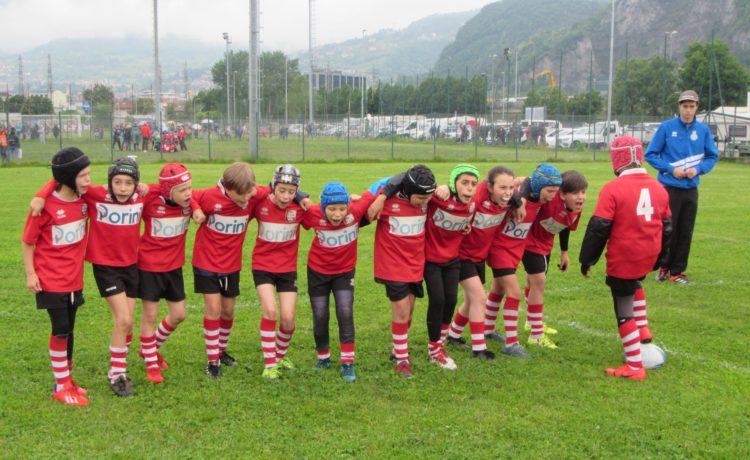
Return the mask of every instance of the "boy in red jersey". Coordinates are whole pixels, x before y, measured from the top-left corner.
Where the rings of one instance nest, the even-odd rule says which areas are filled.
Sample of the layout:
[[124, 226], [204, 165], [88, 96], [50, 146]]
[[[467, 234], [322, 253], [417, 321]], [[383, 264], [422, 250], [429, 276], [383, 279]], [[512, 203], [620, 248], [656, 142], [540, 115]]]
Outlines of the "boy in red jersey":
[[526, 200], [524, 218], [519, 221], [507, 219], [499, 229], [493, 241], [489, 254], [488, 263], [492, 269], [494, 279], [487, 303], [495, 302], [498, 306], [504, 292], [506, 300], [503, 306], [503, 318], [506, 337], [502, 352], [509, 356], [527, 359], [531, 358], [518, 342], [517, 331], [519, 301], [521, 293], [516, 271], [524, 252], [529, 231], [542, 206], [553, 199], [562, 182], [561, 174], [554, 166], [542, 162], [521, 185], [521, 194]]
[[612, 142], [610, 153], [614, 172], [618, 177], [602, 188], [594, 213], [588, 224], [579, 256], [582, 274], [588, 278], [592, 266], [596, 264], [606, 245], [607, 251], [606, 284], [610, 287], [617, 319], [619, 333], [625, 353], [626, 363], [618, 368], [607, 368], [606, 373], [611, 376], [643, 381], [648, 377], [642, 364], [640, 348], [641, 338], [634, 314], [635, 295], [643, 279], [658, 263], [660, 253], [664, 248], [671, 231], [671, 214], [669, 206], [669, 197], [665, 189], [643, 169], [643, 148], [641, 142], [630, 136], [620, 136]]
[[308, 256], [307, 272], [308, 288], [313, 315], [313, 327], [317, 356], [316, 370], [330, 368], [329, 311], [330, 294], [333, 293], [339, 329], [341, 363], [340, 376], [349, 383], [356, 381], [356, 373], [354, 368], [355, 348], [355, 332], [353, 314], [355, 268], [357, 259], [357, 242], [360, 220], [365, 214], [373, 199], [372, 194], [366, 193], [362, 199], [352, 204], [346, 187], [341, 182], [330, 182], [323, 187], [320, 205], [311, 207], [306, 213], [301, 223], [305, 229], [313, 228], [316, 232]]
[[576, 231], [585, 200], [588, 184], [584, 176], [578, 172], [570, 170], [562, 174], [562, 184], [559, 191], [551, 201], [543, 205], [537, 218], [532, 225], [522, 260], [527, 276], [525, 294], [527, 305], [527, 318], [526, 327], [531, 333], [527, 343], [551, 349], [559, 347], [544, 334], [548, 333], [554, 335], [557, 331], [546, 326], [543, 321], [543, 299], [548, 267], [555, 234], [559, 234], [560, 250], [560, 260], [559, 269], [565, 271], [569, 267], [568, 244], [570, 231]]
[[[145, 362], [147, 378], [154, 384], [164, 381], [161, 370], [170, 367], [159, 352], [162, 346], [186, 316], [185, 293], [182, 267], [185, 261], [185, 243], [191, 211], [190, 206], [192, 189], [190, 172], [184, 165], [177, 163], [169, 163], [164, 165], [159, 175], [158, 191], [153, 192], [153, 199], [145, 204], [143, 214], [145, 228], [141, 237], [138, 258], [139, 281], [138, 296], [142, 301], [143, 310], [140, 329], [141, 348], [140, 353]], [[167, 301], [168, 313], [162, 320], [157, 327], [159, 301], [163, 298]], [[196, 215], [196, 222], [200, 223], [200, 217]]]
[[409, 359], [408, 344], [408, 332], [411, 322], [416, 298], [422, 298], [424, 294], [422, 285], [425, 259], [425, 230], [427, 206], [435, 191], [436, 185], [434, 176], [430, 169], [423, 165], [415, 165], [401, 177], [394, 195], [387, 199], [388, 191], [381, 190], [388, 179], [375, 183], [369, 190], [374, 194], [379, 193], [368, 211], [368, 218], [379, 218], [375, 236], [374, 267], [375, 281], [384, 285], [392, 308], [392, 333], [393, 347], [391, 356], [396, 362], [395, 371], [406, 378], [412, 378], [413, 372]]
[[70, 147], [57, 152], [52, 159], [53, 176], [58, 185], [45, 204], [41, 216], [28, 216], [23, 235], [22, 249], [27, 288], [36, 295], [37, 309], [46, 309], [50, 318], [52, 329], [49, 341], [49, 354], [55, 379], [53, 398], [64, 404], [79, 406], [87, 405], [86, 391], [74, 383], [71, 376], [71, 368], [74, 344], [74, 328], [77, 309], [83, 304], [83, 267], [87, 236], [88, 205], [80, 198], [85, 194], [90, 184], [90, 160], [78, 148]]
[[[496, 356], [486, 348], [485, 329], [485, 307], [487, 300], [484, 286], [485, 280], [485, 262], [498, 227], [504, 222], [507, 213], [512, 207], [517, 208], [521, 205], [520, 197], [514, 197], [515, 186], [513, 172], [507, 168], [498, 165], [489, 171], [486, 180], [479, 183], [473, 200], [476, 205], [471, 231], [463, 240], [459, 248], [458, 256], [460, 261], [459, 281], [464, 291], [464, 300], [456, 314], [448, 330], [447, 343], [459, 347], [467, 347], [461, 335], [467, 323], [470, 327], [472, 356], [479, 359], [494, 360]], [[492, 318], [493, 324], [497, 314]]]
[[[262, 317], [260, 327], [261, 342], [265, 364], [263, 378], [274, 380], [280, 378], [280, 368], [293, 370], [294, 366], [286, 355], [295, 327], [295, 313], [297, 293], [297, 257], [299, 245], [299, 224], [303, 217], [303, 208], [294, 201], [300, 182], [300, 171], [290, 164], [277, 166], [272, 181], [272, 192], [254, 207], [253, 217], [258, 221], [258, 233], [252, 257], [252, 267], [253, 277], [262, 308]], [[280, 323], [278, 333], [276, 331], [277, 317]], [[275, 292], [278, 292], [279, 301], [277, 306]]]

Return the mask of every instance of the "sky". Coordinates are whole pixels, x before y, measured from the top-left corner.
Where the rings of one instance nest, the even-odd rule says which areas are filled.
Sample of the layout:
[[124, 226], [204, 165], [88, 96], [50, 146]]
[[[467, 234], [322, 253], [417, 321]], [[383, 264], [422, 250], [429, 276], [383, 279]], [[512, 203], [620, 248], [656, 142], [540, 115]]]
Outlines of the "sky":
[[[20, 53], [59, 38], [138, 37], [151, 38], [153, 27], [153, 0], [0, 0], [0, 42], [5, 53]], [[320, 45], [353, 39], [385, 29], [402, 29], [414, 21], [433, 14], [449, 13], [477, 9], [497, 0], [314, 0], [315, 44]], [[234, 46], [248, 48], [249, 34], [249, 0], [158, 0], [159, 36], [164, 37], [172, 35], [192, 38], [210, 44], [226, 45], [221, 34], [227, 31]], [[258, 0], [260, 11], [260, 37], [262, 50], [280, 50], [286, 53], [308, 49], [308, 0]]]

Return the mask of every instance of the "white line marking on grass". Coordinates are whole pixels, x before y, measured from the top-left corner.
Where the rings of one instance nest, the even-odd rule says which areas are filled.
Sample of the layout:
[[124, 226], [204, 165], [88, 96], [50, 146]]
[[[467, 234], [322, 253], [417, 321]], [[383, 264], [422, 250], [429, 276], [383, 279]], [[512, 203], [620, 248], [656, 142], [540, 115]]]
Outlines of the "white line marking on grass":
[[711, 239], [729, 242], [739, 244], [748, 244], [747, 240], [738, 239], [719, 235], [696, 233], [694, 235], [699, 238], [707, 239]]

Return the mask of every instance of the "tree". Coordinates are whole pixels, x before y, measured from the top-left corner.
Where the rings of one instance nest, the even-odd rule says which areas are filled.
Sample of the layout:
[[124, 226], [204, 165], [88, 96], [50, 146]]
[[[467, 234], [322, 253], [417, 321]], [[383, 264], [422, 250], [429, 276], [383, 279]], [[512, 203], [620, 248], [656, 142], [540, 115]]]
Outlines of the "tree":
[[114, 103], [114, 93], [109, 87], [97, 83], [92, 88], [88, 88], [83, 91], [83, 99], [91, 101], [91, 106], [103, 105], [111, 108]]
[[685, 61], [679, 73], [681, 90], [692, 89], [697, 91], [701, 99], [700, 107], [712, 110], [721, 105], [745, 105], [750, 77], [730, 49], [727, 43], [717, 39], [712, 43], [702, 43], [696, 42], [689, 45], [685, 55]]
[[632, 58], [620, 61], [617, 66], [613, 86], [613, 109], [615, 113], [625, 115], [634, 115], [662, 116], [674, 112], [673, 100], [674, 94], [678, 91], [676, 65], [673, 61], [659, 56], [653, 56], [648, 58]]
[[568, 100], [567, 106], [568, 110], [567, 113], [571, 115], [589, 115], [594, 116], [602, 111], [603, 105], [603, 99], [598, 91], [591, 91], [589, 92], [576, 94]]
[[50, 99], [45, 95], [33, 95], [28, 98], [28, 105], [27, 103], [28, 111], [25, 113], [32, 114], [53, 114], [54, 112], [53, 105]]

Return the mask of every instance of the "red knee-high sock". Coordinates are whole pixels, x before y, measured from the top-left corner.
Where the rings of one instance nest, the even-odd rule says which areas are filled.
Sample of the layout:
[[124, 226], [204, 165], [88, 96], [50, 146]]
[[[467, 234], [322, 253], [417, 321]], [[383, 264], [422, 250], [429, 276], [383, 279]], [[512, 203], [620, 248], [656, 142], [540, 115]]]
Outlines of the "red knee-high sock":
[[157, 349], [161, 348], [161, 347], [167, 340], [171, 334], [176, 328], [172, 326], [167, 322], [166, 316], [161, 322], [158, 327], [155, 336], [155, 344]]
[[57, 385], [62, 385], [71, 381], [70, 371], [68, 363], [67, 352], [67, 337], [61, 338], [51, 335], [49, 342], [49, 353], [53, 374]]
[[517, 332], [519, 299], [507, 297], [504, 305], [503, 312], [504, 325], [506, 336], [506, 346], [510, 346], [518, 342]]
[[393, 351], [394, 356], [396, 357], [397, 363], [405, 362], [409, 362], [408, 341], [408, 323], [402, 323], [392, 322], [392, 329]]
[[141, 346], [141, 354], [143, 357], [147, 368], [158, 368], [157, 347], [157, 339], [155, 335], [149, 336], [140, 336]]
[[538, 339], [544, 335], [543, 324], [543, 304], [528, 304], [527, 309], [527, 320], [531, 328], [531, 339]]
[[204, 335], [205, 345], [208, 361], [219, 361], [219, 319], [211, 319], [204, 317], [203, 323], [204, 327]]
[[640, 344], [640, 335], [635, 320], [631, 318], [619, 325], [619, 333], [624, 350], [625, 351], [626, 363], [632, 370], [637, 370], [643, 367], [642, 364]]
[[472, 351], [481, 351], [486, 350], [486, 343], [484, 333], [484, 326], [483, 322], [479, 321], [473, 322], [473, 321], [469, 323], [471, 335]]
[[340, 360], [342, 364], [353, 364], [355, 357], [355, 343], [354, 342], [350, 343], [343, 343], [340, 345], [341, 349], [340, 354]]
[[466, 325], [467, 325], [470, 319], [459, 312], [461, 311], [457, 311], [451, 324], [448, 332], [448, 336], [456, 339], [460, 338]]
[[488, 334], [494, 332], [496, 328], [496, 322], [500, 306], [499, 306], [503, 296], [492, 292], [491, 291], [488, 295], [485, 307], [484, 334]]
[[233, 325], [233, 319], [226, 319], [220, 318], [220, 325], [219, 346], [221, 353], [227, 348], [229, 340]]
[[640, 328], [648, 326], [647, 311], [647, 304], [644, 289], [641, 287], [636, 290], [634, 298], [634, 317], [637, 327]]
[[109, 350], [110, 352], [110, 369], [108, 373], [108, 378], [112, 381], [116, 380], [120, 376], [126, 374], [127, 368], [127, 356], [128, 348], [121, 348], [110, 346]]
[[283, 359], [287, 353], [292, 336], [295, 330], [294, 326], [291, 329], [287, 330], [282, 326], [280, 324], [278, 332], [276, 335], [276, 353], [277, 361]]
[[261, 344], [265, 365], [266, 368], [275, 367], [277, 363], [275, 342], [276, 332], [276, 320], [261, 318], [260, 328]]

